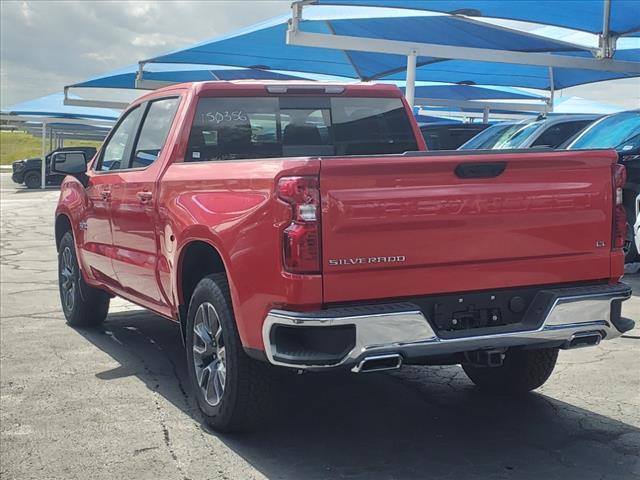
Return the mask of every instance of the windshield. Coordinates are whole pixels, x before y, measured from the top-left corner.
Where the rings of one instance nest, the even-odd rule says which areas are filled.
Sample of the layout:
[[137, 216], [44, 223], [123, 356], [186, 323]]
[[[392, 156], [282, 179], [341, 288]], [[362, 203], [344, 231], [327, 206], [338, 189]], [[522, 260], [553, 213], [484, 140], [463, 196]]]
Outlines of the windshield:
[[512, 129], [499, 140], [493, 148], [496, 149], [510, 149], [517, 148], [523, 144], [540, 126], [543, 122], [534, 122], [523, 126], [519, 125], [517, 129]]
[[515, 131], [522, 128], [522, 123], [515, 124], [511, 123], [504, 123], [502, 124], [497, 124], [490, 127], [475, 136], [459, 148], [461, 150], [468, 150], [491, 149], [500, 141], [509, 136]]
[[606, 117], [592, 125], [569, 146], [569, 149], [610, 148], [615, 148], [619, 146], [640, 133], [640, 112], [626, 112]]

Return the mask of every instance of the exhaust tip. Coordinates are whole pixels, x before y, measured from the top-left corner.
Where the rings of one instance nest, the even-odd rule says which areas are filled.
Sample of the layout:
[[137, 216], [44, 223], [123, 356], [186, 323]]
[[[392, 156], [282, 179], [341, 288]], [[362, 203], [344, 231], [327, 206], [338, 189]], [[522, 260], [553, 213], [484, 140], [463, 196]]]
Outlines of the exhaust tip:
[[580, 348], [598, 345], [602, 339], [602, 335], [598, 332], [587, 332], [583, 333], [578, 333], [573, 336], [568, 342], [565, 347], [567, 349], [571, 349]]
[[352, 372], [357, 373], [362, 373], [398, 369], [402, 366], [403, 357], [399, 354], [387, 354], [385, 355], [379, 355], [366, 357], [355, 366], [352, 368]]

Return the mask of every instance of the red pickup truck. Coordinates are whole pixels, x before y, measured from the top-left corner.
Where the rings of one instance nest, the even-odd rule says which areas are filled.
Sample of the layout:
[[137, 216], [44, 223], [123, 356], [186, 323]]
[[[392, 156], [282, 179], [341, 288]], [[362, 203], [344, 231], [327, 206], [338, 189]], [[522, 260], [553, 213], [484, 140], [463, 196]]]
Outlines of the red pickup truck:
[[135, 101], [124, 113], [87, 169], [82, 156], [67, 151], [55, 155], [53, 169], [69, 175], [62, 186], [55, 224], [61, 303], [68, 323], [75, 326], [99, 325], [106, 317], [111, 296], [121, 296], [181, 325], [193, 390], [206, 422], [222, 431], [246, 427], [262, 417], [271, 395], [274, 366], [303, 371], [347, 369], [357, 373], [399, 368], [403, 364], [459, 364], [478, 387], [511, 392], [527, 391], [542, 386], [553, 370], [559, 350], [594, 345], [630, 329], [634, 322], [621, 317], [621, 304], [632, 292], [622, 283], [625, 216], [620, 193], [626, 176], [613, 151], [528, 151], [426, 152], [421, 134], [399, 89], [388, 85], [246, 82], [187, 83], [153, 92]]

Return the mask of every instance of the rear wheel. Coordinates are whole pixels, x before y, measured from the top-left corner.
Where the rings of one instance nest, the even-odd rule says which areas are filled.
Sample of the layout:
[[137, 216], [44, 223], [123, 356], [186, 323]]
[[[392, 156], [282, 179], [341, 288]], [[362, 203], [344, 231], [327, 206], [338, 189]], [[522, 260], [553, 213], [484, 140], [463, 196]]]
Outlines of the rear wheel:
[[110, 298], [106, 292], [89, 286], [85, 283], [80, 272], [75, 251], [74, 241], [72, 233], [68, 230], [61, 239], [58, 257], [59, 287], [61, 303], [66, 320], [69, 325], [82, 327], [99, 325], [103, 322], [108, 313]]
[[535, 389], [544, 384], [554, 370], [558, 355], [558, 348], [548, 348], [544, 349], [520, 350], [507, 350], [501, 367], [486, 367], [467, 363], [462, 364], [462, 368], [475, 385], [482, 389], [502, 393], [524, 393]]
[[229, 431], [242, 430], [252, 427], [268, 417], [271, 401], [272, 376], [270, 367], [266, 364], [252, 359], [244, 352], [235, 323], [227, 279], [224, 274], [214, 274], [203, 278], [196, 286], [189, 305], [186, 330], [187, 358], [189, 374], [198, 405], [206, 423], [213, 428], [220, 431]]
[[25, 174], [24, 178], [24, 182], [28, 189], [36, 189], [41, 187], [41, 174], [36, 171], [30, 171]]

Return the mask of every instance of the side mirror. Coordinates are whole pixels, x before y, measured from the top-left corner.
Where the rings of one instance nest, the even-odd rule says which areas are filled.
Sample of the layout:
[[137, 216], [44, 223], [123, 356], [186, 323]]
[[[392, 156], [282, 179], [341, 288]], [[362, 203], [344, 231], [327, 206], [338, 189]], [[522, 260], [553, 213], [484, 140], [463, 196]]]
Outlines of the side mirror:
[[62, 152], [57, 152], [52, 155], [51, 162], [51, 172], [68, 175], [74, 175], [82, 173], [86, 173], [87, 165], [85, 154], [81, 151], [64, 151]]
[[87, 160], [83, 151], [64, 151], [54, 153], [51, 158], [51, 173], [55, 173], [63, 175], [70, 175], [76, 177], [84, 185], [86, 181]]

